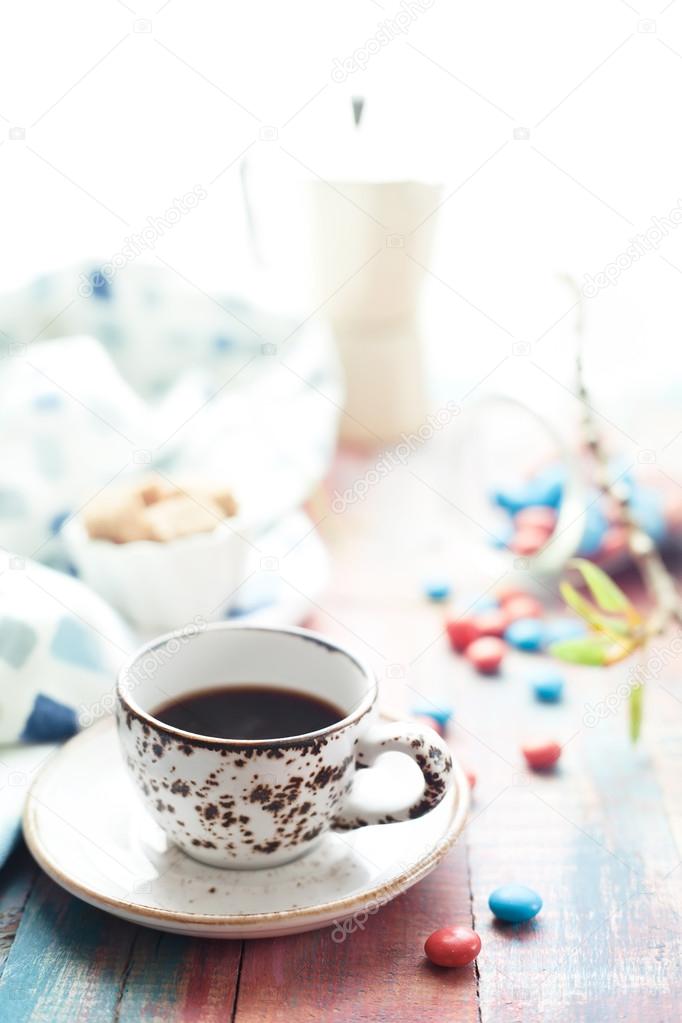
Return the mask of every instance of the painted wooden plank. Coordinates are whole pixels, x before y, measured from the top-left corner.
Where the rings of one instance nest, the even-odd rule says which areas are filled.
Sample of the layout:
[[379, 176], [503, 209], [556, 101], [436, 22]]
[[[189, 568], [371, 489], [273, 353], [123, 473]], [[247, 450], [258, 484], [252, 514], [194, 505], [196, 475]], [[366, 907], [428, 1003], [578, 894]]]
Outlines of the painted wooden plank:
[[[319, 602], [315, 624], [366, 655], [380, 675], [385, 706], [398, 712], [424, 700], [455, 703], [456, 717], [451, 737], [456, 754], [479, 778], [471, 820], [459, 845], [436, 873], [337, 941], [338, 929], [245, 945], [240, 969], [240, 944], [188, 940], [127, 927], [40, 883], [31, 894], [0, 985], [0, 1020], [14, 1021], [186, 1021], [241, 1020], [245, 1023], [344, 1020], [510, 1023], [571, 1022], [667, 1023], [678, 1017], [682, 991], [682, 813], [682, 690], [679, 658], [648, 687], [643, 746], [633, 753], [625, 737], [625, 706], [593, 724], [584, 704], [607, 699], [622, 678], [617, 673], [571, 669], [565, 702], [555, 708], [534, 703], [525, 676], [539, 661], [531, 656], [511, 655], [500, 679], [482, 679], [449, 650], [441, 631], [444, 612], [421, 599], [420, 580], [432, 563], [433, 536], [457, 529], [458, 519], [449, 509], [439, 521], [440, 498], [399, 469], [361, 500], [325, 523], [335, 554], [333, 587]], [[422, 954], [423, 939], [438, 925], [473, 921], [484, 942], [477, 970], [445, 971], [429, 966]], [[536, 886], [546, 900], [542, 913], [532, 924], [514, 928], [494, 922], [487, 906], [489, 891], [508, 880]], [[455, 567], [458, 590], [474, 595], [495, 581], [481, 570], [479, 548], [454, 536], [443, 570]], [[556, 738], [566, 744], [560, 770], [546, 777], [527, 773], [519, 749], [528, 735]], [[417, 454], [413, 466], [434, 487], [439, 480], [421, 465]], [[371, 463], [360, 460], [351, 472], [360, 476]]]
[[192, 939], [140, 928], [132, 950], [117, 1012], [116, 1023], [222, 1023], [231, 1019], [240, 969], [242, 942]]
[[475, 967], [450, 972], [433, 966], [423, 956], [423, 942], [434, 929], [449, 923], [470, 925], [471, 918], [465, 846], [456, 847], [435, 872], [408, 892], [376, 912], [321, 931], [291, 937], [246, 943], [235, 1020], [239, 1023], [291, 1023], [366, 1020], [376, 1023], [395, 1023], [399, 1021], [478, 1023]]
[[114, 1020], [125, 972], [136, 931], [135, 927], [91, 907], [69, 895], [41, 874], [30, 894], [0, 982], [0, 1019], [5, 1023], [107, 1023]]
[[[682, 991], [680, 944], [680, 860], [682, 729], [680, 691], [667, 696], [666, 727], [658, 728], [660, 701], [655, 692], [648, 693], [643, 751], [632, 751], [626, 737], [626, 705], [594, 727], [584, 705], [606, 700], [627, 673], [627, 666], [617, 672], [570, 669], [566, 701], [556, 708], [533, 703], [527, 677], [539, 660], [529, 655], [511, 655], [500, 679], [482, 679], [470, 671], [464, 659], [453, 656], [433, 619], [444, 614], [419, 603], [417, 564], [440, 527], [437, 515], [422, 515], [423, 497], [403, 479], [397, 488], [392, 480], [380, 483], [361, 504], [352, 505], [333, 521], [334, 542], [347, 549], [319, 623], [350, 642], [355, 634], [374, 652], [377, 671], [392, 660], [406, 668], [401, 687], [384, 680], [384, 688], [408, 702], [411, 695], [455, 704], [454, 748], [464, 765], [475, 769], [479, 779], [472, 820], [463, 837], [469, 843], [474, 917], [484, 945], [479, 960], [482, 1023], [615, 1020], [660, 1021], [677, 1018]], [[495, 923], [486, 904], [491, 890], [507, 881], [521, 881], [538, 888], [546, 904], [536, 922], [515, 929]], [[559, 771], [545, 777], [527, 773], [519, 746], [531, 736], [555, 738], [567, 744]], [[482, 569], [467, 563], [466, 551], [453, 534], [449, 559], [444, 549], [442, 567], [457, 564], [456, 584], [461, 594], [483, 592], [491, 582]], [[423, 640], [428, 621], [433, 627], [431, 646]], [[381, 981], [376, 981], [375, 997], [382, 998]], [[679, 657], [673, 672], [681, 677]]]
[[[461, 712], [454, 729], [454, 746], [474, 762], [480, 780], [474, 814], [467, 829], [476, 927], [484, 944], [479, 959], [481, 1017], [484, 1023], [534, 1023], [552, 1019], [591, 1023], [595, 1020], [656, 1021], [675, 1019], [682, 991], [681, 875], [674, 872], [681, 856], [666, 814], [651, 750], [658, 746], [656, 693], [649, 694], [647, 726], [641, 750], [633, 750], [627, 737], [625, 705], [595, 726], [585, 708], [606, 700], [620, 682], [620, 675], [580, 669], [568, 670], [568, 691], [564, 705], [551, 707], [535, 704], [528, 694], [527, 672], [534, 659], [520, 656], [511, 660], [506, 675], [495, 681], [469, 677], [462, 665], [459, 682]], [[491, 890], [509, 881], [529, 884], [541, 893], [546, 903], [540, 916], [530, 924], [516, 928], [494, 922], [486, 903]], [[555, 738], [566, 744], [559, 770], [546, 776], [526, 771], [518, 749], [528, 735]], [[667, 739], [682, 754], [682, 719], [669, 723]], [[436, 651], [430, 662], [433, 670], [439, 662]]]
[[2, 869], [0, 889], [0, 977], [17, 931], [25, 904], [38, 874], [38, 869], [22, 842], [20, 842]]

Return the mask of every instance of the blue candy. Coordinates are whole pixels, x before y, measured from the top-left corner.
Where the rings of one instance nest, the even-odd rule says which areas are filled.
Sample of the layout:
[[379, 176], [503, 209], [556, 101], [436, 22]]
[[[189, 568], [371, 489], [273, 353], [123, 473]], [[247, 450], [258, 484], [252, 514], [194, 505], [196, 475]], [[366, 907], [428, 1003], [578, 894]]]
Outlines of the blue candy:
[[525, 507], [539, 505], [558, 508], [562, 499], [566, 476], [565, 468], [558, 464], [548, 468], [523, 484], [507, 487], [502, 487], [495, 491], [492, 496], [495, 503], [506, 510], [509, 514], [514, 515]]
[[585, 524], [582, 539], [577, 553], [582, 557], [588, 557], [596, 553], [601, 546], [605, 535], [609, 527], [608, 521], [601, 507], [600, 501], [588, 505], [585, 514]]
[[663, 502], [661, 494], [654, 490], [647, 488], [635, 490], [631, 497], [630, 506], [631, 514], [637, 523], [658, 546], [665, 538], [666, 532], [666, 525], [663, 510]]
[[544, 623], [544, 633], [543, 646], [547, 648], [553, 644], [566, 640], [579, 638], [585, 635], [588, 631], [586, 626], [581, 619], [565, 617], [550, 620]]
[[451, 594], [452, 590], [451, 586], [447, 580], [441, 579], [428, 580], [424, 585], [424, 591], [426, 598], [434, 602], [441, 602], [447, 600]]
[[427, 717], [432, 719], [445, 730], [453, 715], [453, 710], [449, 708], [429, 704], [428, 706], [420, 706], [413, 709], [413, 715], [421, 717]]
[[536, 651], [542, 646], [544, 637], [544, 627], [542, 622], [535, 618], [522, 618], [510, 624], [505, 631], [504, 637], [507, 642], [518, 649], [526, 651]]
[[531, 681], [534, 694], [537, 700], [548, 703], [555, 703], [560, 701], [562, 697], [564, 685], [564, 679], [562, 675], [547, 669], [545, 673], [536, 675]]
[[496, 889], [489, 897], [489, 906], [494, 915], [499, 919], [509, 923], [523, 923], [535, 917], [542, 907], [543, 903], [542, 899], [538, 893], [526, 886], [517, 884], [509, 884]]

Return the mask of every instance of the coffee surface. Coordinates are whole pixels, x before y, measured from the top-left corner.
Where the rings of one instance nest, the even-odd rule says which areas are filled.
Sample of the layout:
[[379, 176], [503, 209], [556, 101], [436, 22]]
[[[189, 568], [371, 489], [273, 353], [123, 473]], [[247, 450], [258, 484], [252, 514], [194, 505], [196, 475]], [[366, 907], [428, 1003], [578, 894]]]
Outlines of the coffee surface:
[[345, 717], [345, 713], [329, 702], [294, 690], [252, 684], [248, 685], [233, 685], [190, 693], [162, 705], [153, 712], [153, 716], [170, 726], [209, 737], [248, 740], [271, 739], [302, 735], [330, 726]]

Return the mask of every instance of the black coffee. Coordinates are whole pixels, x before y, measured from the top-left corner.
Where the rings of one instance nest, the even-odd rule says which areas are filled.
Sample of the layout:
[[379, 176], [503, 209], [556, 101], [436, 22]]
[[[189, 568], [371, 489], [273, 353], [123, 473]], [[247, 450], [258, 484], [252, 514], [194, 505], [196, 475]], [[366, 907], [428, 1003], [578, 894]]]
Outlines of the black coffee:
[[327, 701], [292, 690], [259, 685], [234, 685], [191, 693], [163, 705], [153, 712], [154, 717], [171, 726], [201, 735], [229, 739], [270, 739], [301, 735], [327, 727], [345, 717], [345, 713]]

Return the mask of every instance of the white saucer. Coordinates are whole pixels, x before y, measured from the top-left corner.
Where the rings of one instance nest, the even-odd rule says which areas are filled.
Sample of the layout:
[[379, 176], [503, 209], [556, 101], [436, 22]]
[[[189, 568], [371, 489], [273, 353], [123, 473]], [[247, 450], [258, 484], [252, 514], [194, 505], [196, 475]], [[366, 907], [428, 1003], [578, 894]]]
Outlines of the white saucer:
[[[272, 870], [236, 871], [213, 868], [199, 864], [171, 845], [143, 808], [125, 771], [112, 718], [107, 718], [75, 737], [53, 755], [34, 781], [24, 810], [23, 829], [30, 851], [50, 877], [74, 895], [99, 908], [137, 924], [188, 935], [221, 938], [273, 937], [326, 927], [360, 912], [373, 912], [424, 877], [438, 864], [463, 828], [469, 801], [468, 783], [456, 765], [454, 787], [435, 811], [416, 821], [365, 828], [353, 833], [326, 834], [316, 849], [299, 860]], [[387, 753], [392, 759], [390, 774], [395, 779], [403, 761], [408, 771], [414, 767], [406, 757]]]

